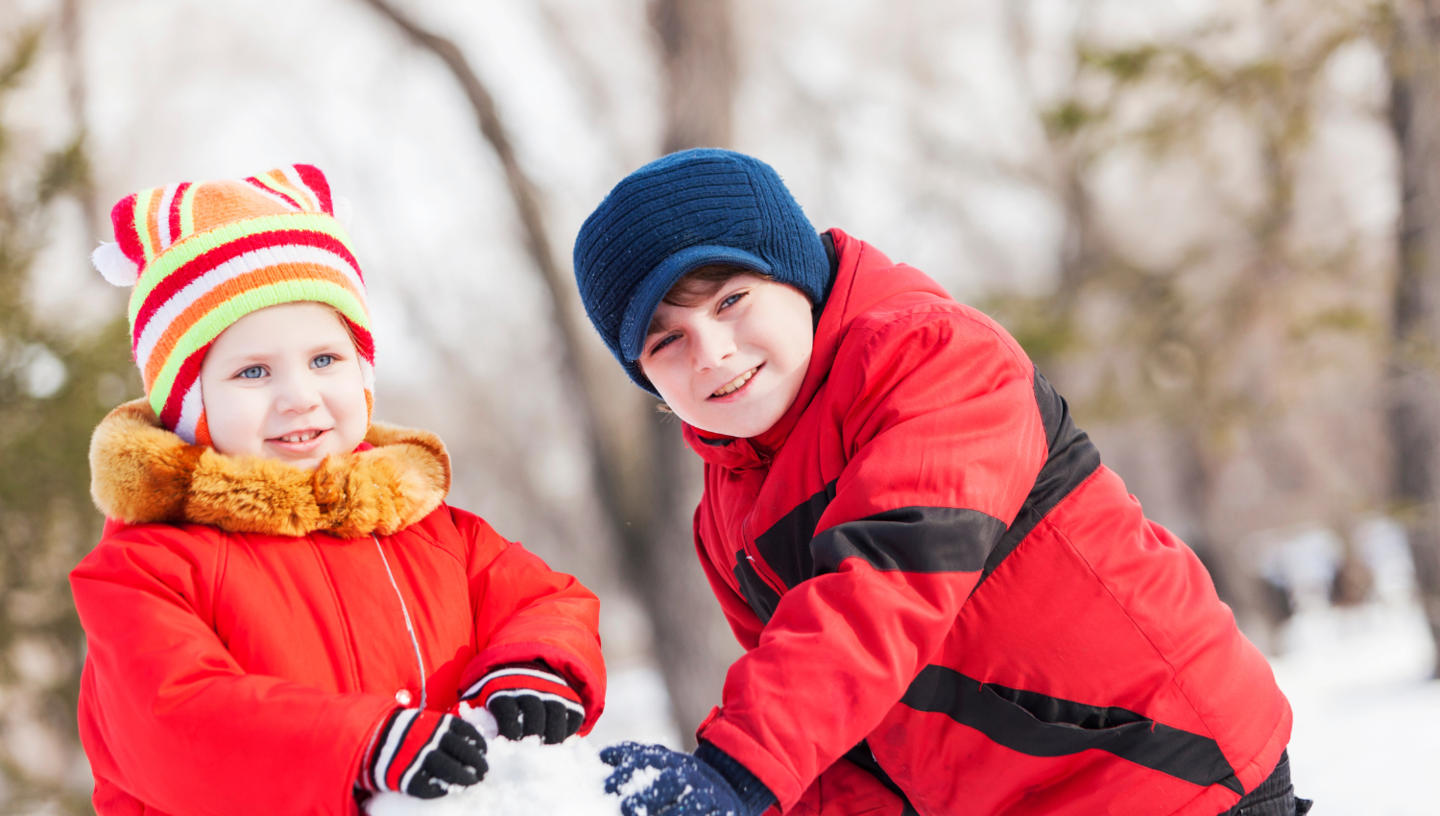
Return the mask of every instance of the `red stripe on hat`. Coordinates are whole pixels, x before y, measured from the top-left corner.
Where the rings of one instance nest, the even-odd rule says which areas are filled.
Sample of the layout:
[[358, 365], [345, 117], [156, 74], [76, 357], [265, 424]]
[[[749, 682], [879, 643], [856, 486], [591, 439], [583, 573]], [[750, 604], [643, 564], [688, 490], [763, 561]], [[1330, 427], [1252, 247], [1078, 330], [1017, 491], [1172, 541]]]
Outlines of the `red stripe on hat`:
[[293, 166], [298, 176], [316, 196], [322, 208], [325, 212], [333, 215], [333, 202], [328, 181], [321, 170], [313, 165], [305, 164], [297, 164]]
[[352, 286], [350, 279], [332, 270], [283, 262], [277, 264], [259, 267], [223, 281], [188, 305], [166, 326], [153, 347], [142, 374], [145, 382], [151, 383], [157, 378], [178, 342], [195, 324], [222, 304], [260, 286], [289, 281], [308, 281], [323, 280], [348, 290], [359, 300], [362, 296]]
[[305, 211], [305, 207], [293, 197], [276, 189], [272, 186], [262, 181], [257, 177], [252, 176], [244, 179], [245, 182], [265, 192], [281, 198], [289, 204], [295, 211]]
[[231, 259], [254, 249], [287, 245], [311, 246], [329, 250], [344, 259], [355, 271], [362, 281], [357, 261], [344, 244], [327, 234], [310, 230], [278, 230], [250, 235], [231, 241], [201, 254], [165, 277], [147, 296], [138, 313], [132, 331], [132, 343], [140, 337], [153, 314], [179, 291], [205, 273]]
[[126, 256], [139, 267], [143, 269], [145, 262], [143, 247], [136, 229], [136, 216], [135, 209], [138, 199], [138, 194], [132, 194], [117, 202], [111, 212], [112, 226], [117, 242]]
[[172, 245], [181, 239], [181, 203], [185, 192], [190, 185], [189, 181], [178, 185], [172, 197], [168, 214], [169, 230]]
[[202, 362], [211, 344], [207, 343], [188, 357], [180, 367], [160, 415], [162, 426], [172, 430], [176, 428], [180, 418], [183, 405], [183, 398], [190, 388], [198, 379]]
[[372, 334], [365, 328], [355, 323], [342, 314], [341, 316], [350, 327], [358, 353], [373, 366], [374, 362], [374, 343]]

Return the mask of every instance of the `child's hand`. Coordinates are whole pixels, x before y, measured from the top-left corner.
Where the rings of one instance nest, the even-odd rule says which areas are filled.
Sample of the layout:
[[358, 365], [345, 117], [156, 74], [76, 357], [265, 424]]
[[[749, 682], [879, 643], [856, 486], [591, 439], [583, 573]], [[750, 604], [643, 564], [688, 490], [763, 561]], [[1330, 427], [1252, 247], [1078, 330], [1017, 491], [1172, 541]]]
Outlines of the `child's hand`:
[[500, 736], [513, 741], [538, 734], [547, 745], [561, 742], [578, 731], [584, 719], [584, 708], [577, 693], [567, 684], [564, 678], [540, 664], [496, 668], [483, 676], [461, 695], [460, 701], [476, 707], [484, 707], [495, 718]]
[[359, 781], [362, 787], [371, 791], [393, 791], [424, 799], [437, 798], [447, 793], [452, 786], [466, 787], [479, 782], [488, 770], [485, 741], [473, 725], [454, 715], [429, 710], [400, 708], [395, 710], [379, 728]]
[[[704, 743], [696, 754], [677, 752], [660, 745], [625, 742], [607, 747], [600, 752], [600, 759], [616, 769], [605, 781], [605, 792], [622, 796], [621, 813], [627, 816], [757, 816], [774, 803], [775, 799], [764, 786], [734, 760]], [[699, 756], [706, 751], [728, 774]], [[637, 772], [647, 770], [659, 772], [640, 775], [636, 781]], [[731, 775], [742, 782], [731, 783]]]

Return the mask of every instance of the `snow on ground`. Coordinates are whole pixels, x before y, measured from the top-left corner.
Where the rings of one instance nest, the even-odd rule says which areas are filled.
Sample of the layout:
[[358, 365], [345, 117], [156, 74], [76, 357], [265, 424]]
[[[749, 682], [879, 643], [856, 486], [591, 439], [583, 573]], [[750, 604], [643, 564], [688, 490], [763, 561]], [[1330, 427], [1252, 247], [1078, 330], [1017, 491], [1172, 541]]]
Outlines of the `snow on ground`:
[[1359, 532], [1363, 554], [1375, 573], [1375, 602], [1353, 609], [1334, 609], [1323, 600], [1336, 545], [1327, 535], [1298, 536], [1287, 544], [1282, 555], [1290, 562], [1281, 569], [1293, 578], [1300, 608], [1282, 632], [1280, 656], [1270, 659], [1279, 683], [1291, 702], [1296, 720], [1289, 749], [1297, 794], [1316, 800], [1311, 816], [1432, 816], [1440, 812], [1440, 682], [1430, 677], [1436, 654], [1413, 589], [1413, 571], [1403, 538], [1393, 526], [1379, 522]]
[[470, 712], [465, 718], [477, 726], [486, 740], [489, 770], [481, 783], [433, 800], [423, 800], [393, 793], [377, 795], [366, 807], [369, 816], [532, 816], [537, 813], [552, 816], [618, 816], [620, 799], [604, 793], [602, 784], [611, 769], [598, 758], [598, 748], [586, 738], [575, 737], [557, 745], [545, 746], [537, 736], [514, 742], [499, 738], [493, 719], [483, 709]]
[[1297, 794], [1316, 800], [1312, 816], [1432, 816], [1440, 811], [1440, 681], [1426, 679], [1435, 659], [1423, 619], [1416, 604], [1380, 604], [1352, 610], [1319, 609], [1293, 619], [1286, 635], [1292, 646], [1285, 656], [1271, 660], [1277, 677], [1295, 712], [1295, 725], [1289, 749]]

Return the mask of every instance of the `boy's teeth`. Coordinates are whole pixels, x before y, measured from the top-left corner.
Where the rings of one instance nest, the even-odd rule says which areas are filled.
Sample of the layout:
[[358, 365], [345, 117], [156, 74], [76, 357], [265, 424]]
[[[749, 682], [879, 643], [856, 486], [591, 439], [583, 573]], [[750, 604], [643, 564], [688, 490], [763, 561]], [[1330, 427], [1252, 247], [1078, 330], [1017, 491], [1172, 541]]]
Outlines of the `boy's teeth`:
[[307, 441], [318, 435], [319, 431], [308, 431], [306, 432], [281, 436], [281, 441], [289, 443], [295, 443]]
[[712, 394], [714, 397], [724, 396], [737, 390], [745, 384], [748, 380], [754, 376], [756, 370], [752, 368], [739, 376]]

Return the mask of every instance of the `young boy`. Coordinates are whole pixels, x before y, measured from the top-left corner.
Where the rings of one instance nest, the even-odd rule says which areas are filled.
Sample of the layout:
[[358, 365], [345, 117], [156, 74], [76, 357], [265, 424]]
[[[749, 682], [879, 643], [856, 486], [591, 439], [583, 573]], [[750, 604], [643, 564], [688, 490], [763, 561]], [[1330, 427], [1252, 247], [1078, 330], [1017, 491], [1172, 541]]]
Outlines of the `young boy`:
[[931, 279], [837, 229], [818, 235], [772, 168], [749, 155], [699, 148], [662, 157], [624, 178], [584, 222], [573, 249], [577, 284], [592, 324], [636, 384], [661, 398], [684, 423], [684, 438], [704, 462], [704, 491], [693, 526], [700, 563], [745, 654], [728, 671], [721, 704], [700, 726], [694, 755], [626, 742], [603, 750], [626, 814], [758, 814], [775, 804], [785, 813], [1058, 814], [1293, 814], [1309, 808], [1293, 796], [1285, 754], [1292, 714], [1263, 656], [1243, 637], [1193, 552], [1143, 513], [1012, 337], [985, 316], [953, 300]]
[[129, 311], [134, 353], [148, 398], [119, 406], [96, 429], [91, 445], [92, 493], [107, 519], [101, 543], [70, 575], [88, 646], [79, 701], [79, 730], [94, 776], [97, 813], [355, 813], [372, 792], [391, 791], [429, 799], [480, 781], [487, 771], [484, 739], [460, 714], [460, 702], [491, 711], [508, 739], [536, 734], [553, 743], [592, 726], [603, 707], [605, 676], [597, 633], [598, 599], [573, 578], [557, 572], [468, 512], [445, 505], [451, 471], [443, 443], [427, 432], [371, 423], [373, 346], [363, 280], [320, 169], [298, 164], [244, 179], [179, 184], [129, 195], [111, 212], [117, 242], [97, 249], [95, 263], [111, 282], [133, 287]]

